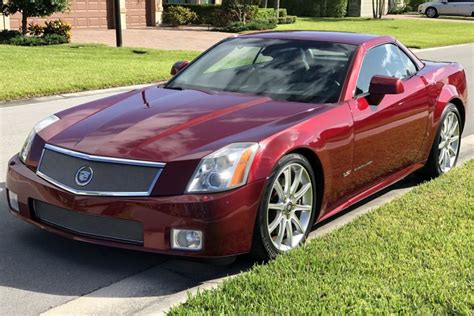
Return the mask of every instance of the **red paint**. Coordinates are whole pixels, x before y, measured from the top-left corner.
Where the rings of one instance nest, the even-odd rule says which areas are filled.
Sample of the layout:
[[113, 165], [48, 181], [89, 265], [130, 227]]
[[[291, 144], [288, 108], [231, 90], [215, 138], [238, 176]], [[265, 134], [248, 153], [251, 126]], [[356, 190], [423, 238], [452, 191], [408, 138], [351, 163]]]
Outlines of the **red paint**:
[[[318, 220], [324, 219], [401, 179], [422, 166], [427, 159], [442, 112], [447, 103], [456, 99], [464, 112], [467, 101], [467, 86], [464, 72], [458, 64], [422, 62], [401, 44], [390, 37], [345, 33], [323, 32], [275, 32], [243, 35], [247, 37], [284, 38], [327, 41], [359, 45], [344, 84], [339, 104], [314, 104], [278, 101], [265, 97], [231, 93], [220, 93], [191, 90], [180, 91], [163, 89], [158, 86], [130, 92], [96, 101], [58, 113], [61, 120], [40, 132], [35, 140], [26, 166], [14, 157], [8, 170], [6, 188], [18, 194], [21, 208], [20, 217], [39, 227], [74, 239], [107, 245], [163, 253], [194, 256], [224, 256], [247, 252], [250, 248], [255, 218], [263, 188], [277, 161], [285, 154], [295, 151], [304, 153], [317, 165], [323, 168], [318, 172], [323, 184], [318, 189], [321, 207]], [[166, 166], [150, 198], [124, 198], [75, 196], [59, 189], [39, 178], [35, 172], [42, 149], [45, 143], [95, 155], [164, 162]], [[78, 236], [39, 223], [31, 216], [30, 199], [36, 199], [79, 212], [111, 216], [141, 221], [145, 228], [144, 243], [142, 247]], [[232, 142], [259, 142], [260, 146], [249, 174], [248, 184], [238, 189], [218, 194], [184, 195], [185, 188], [202, 157]], [[379, 77], [374, 80], [372, 93], [383, 95], [378, 105], [373, 105], [368, 96], [354, 98], [355, 85], [367, 49], [384, 43], [393, 43], [405, 51], [420, 69], [416, 75], [403, 81]], [[170, 250], [169, 234], [172, 227], [204, 230], [204, 249], [200, 253]]]

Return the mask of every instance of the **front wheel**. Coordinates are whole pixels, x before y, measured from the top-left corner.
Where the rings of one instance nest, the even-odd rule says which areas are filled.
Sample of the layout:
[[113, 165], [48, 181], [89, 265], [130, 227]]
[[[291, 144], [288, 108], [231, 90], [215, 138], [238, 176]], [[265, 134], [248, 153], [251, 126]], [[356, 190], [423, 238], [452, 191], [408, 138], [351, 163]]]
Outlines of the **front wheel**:
[[441, 119], [429, 157], [423, 172], [429, 178], [434, 178], [451, 170], [456, 165], [459, 154], [461, 142], [461, 124], [460, 115], [455, 105], [449, 104], [443, 112]]
[[433, 7], [430, 7], [426, 9], [426, 16], [429, 18], [437, 18], [439, 15], [437, 9]]
[[297, 154], [289, 154], [281, 159], [268, 181], [256, 220], [252, 250], [252, 255], [258, 259], [266, 260], [275, 258], [279, 254], [288, 251], [297, 247], [305, 241], [312, 227], [315, 215], [316, 197], [316, 192], [313, 169], [308, 161], [304, 156]]

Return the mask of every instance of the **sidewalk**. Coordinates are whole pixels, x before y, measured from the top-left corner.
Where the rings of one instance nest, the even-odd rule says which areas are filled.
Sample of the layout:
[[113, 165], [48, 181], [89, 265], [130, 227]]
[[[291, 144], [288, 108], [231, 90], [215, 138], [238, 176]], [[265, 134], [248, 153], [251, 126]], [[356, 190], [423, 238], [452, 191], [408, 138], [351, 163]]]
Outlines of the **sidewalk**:
[[[203, 51], [217, 42], [235, 34], [203, 30], [202, 28], [191, 29], [149, 28], [143, 28], [139, 29], [127, 29], [122, 31], [123, 39], [123, 46], [128, 47], [134, 47], [173, 50], [184, 50]], [[111, 29], [75, 29], [73, 32], [72, 43], [96, 43], [105, 44], [111, 46], [115, 46], [115, 30]]]

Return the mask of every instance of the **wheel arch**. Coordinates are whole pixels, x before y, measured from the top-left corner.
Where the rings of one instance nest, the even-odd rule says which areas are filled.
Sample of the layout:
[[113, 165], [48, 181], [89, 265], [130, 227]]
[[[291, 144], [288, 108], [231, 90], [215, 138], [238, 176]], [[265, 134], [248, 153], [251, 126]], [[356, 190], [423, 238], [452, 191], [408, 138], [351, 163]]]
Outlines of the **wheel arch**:
[[317, 199], [316, 202], [317, 210], [316, 219], [320, 215], [322, 202], [324, 194], [324, 183], [325, 185], [324, 170], [321, 161], [316, 153], [312, 150], [308, 148], [302, 147], [297, 148], [293, 148], [283, 156], [290, 154], [299, 154], [306, 158], [309, 162], [313, 170], [315, 176], [316, 184], [316, 195]]
[[451, 103], [455, 105], [460, 114], [461, 118], [461, 134], [464, 129], [466, 118], [466, 110], [464, 105], [461, 99], [455, 97], [448, 102], [448, 104]]
[[432, 6], [428, 6], [425, 10], [425, 12], [424, 12], [427, 17], [427, 13], [429, 9], [434, 9], [436, 11], [436, 15], [433, 17], [435, 18], [439, 16], [439, 12], [437, 8], [435, 6], [431, 5]]

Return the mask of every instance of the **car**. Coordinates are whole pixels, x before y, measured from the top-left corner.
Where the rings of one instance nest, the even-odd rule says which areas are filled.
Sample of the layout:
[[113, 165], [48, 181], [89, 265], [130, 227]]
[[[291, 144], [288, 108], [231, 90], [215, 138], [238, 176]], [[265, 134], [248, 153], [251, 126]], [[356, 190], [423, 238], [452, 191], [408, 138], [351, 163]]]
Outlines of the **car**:
[[441, 15], [464, 16], [474, 16], [474, 0], [444, 0], [440, 1], [427, 2], [423, 3], [418, 6], [418, 13], [426, 15], [429, 18], [436, 18]]
[[302, 244], [315, 224], [328, 218], [417, 171], [429, 177], [436, 177], [453, 169], [458, 158], [467, 104], [467, 85], [463, 68], [457, 63], [420, 60], [408, 49], [393, 37], [337, 32], [289, 31], [245, 34], [223, 40], [190, 62], [177, 62], [172, 68], [173, 77], [168, 82], [116, 95], [65, 110], [42, 120], [32, 130], [20, 152], [9, 161], [6, 184], [7, 199], [12, 214], [42, 229], [77, 240], [98, 244], [173, 255], [201, 257], [229, 257], [250, 252], [258, 260], [271, 259]]

